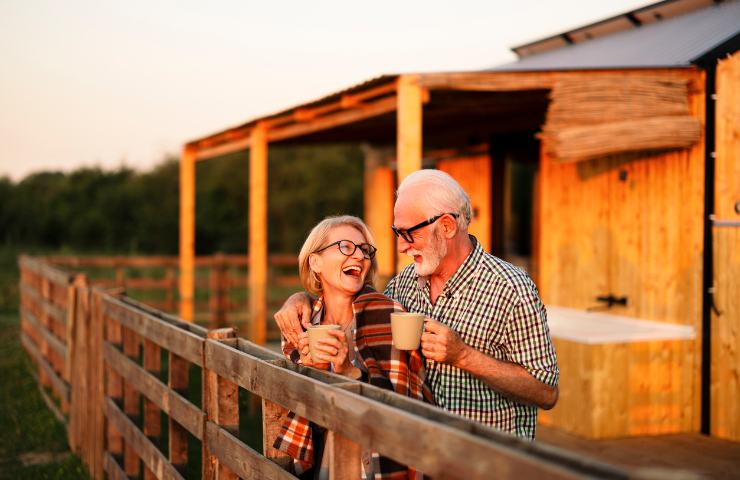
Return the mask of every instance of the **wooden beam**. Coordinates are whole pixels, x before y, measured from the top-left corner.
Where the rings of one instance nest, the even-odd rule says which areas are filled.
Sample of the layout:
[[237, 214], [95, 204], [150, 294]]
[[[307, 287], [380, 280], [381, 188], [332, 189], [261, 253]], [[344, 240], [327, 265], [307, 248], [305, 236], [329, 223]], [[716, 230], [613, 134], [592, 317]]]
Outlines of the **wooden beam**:
[[193, 321], [194, 277], [195, 239], [195, 158], [194, 151], [190, 148], [186, 147], [183, 151], [180, 164], [180, 230], [179, 239], [180, 273], [179, 291], [180, 295], [180, 317], [184, 320]]
[[[357, 122], [380, 115], [394, 111], [396, 108], [396, 101], [394, 97], [387, 97], [372, 103], [368, 103], [361, 109], [341, 110], [301, 123], [297, 123], [274, 129], [268, 130], [268, 140], [271, 142], [279, 141], [301, 136]], [[310, 118], [310, 115], [304, 113], [303, 118]]]
[[266, 294], [267, 274], [267, 180], [268, 144], [266, 127], [259, 123], [252, 132], [249, 171], [249, 245], [248, 252], [250, 260], [249, 272], [250, 326], [250, 337], [255, 343], [262, 344], [266, 343], [266, 308], [267, 298]]
[[196, 161], [202, 161], [248, 149], [250, 147], [251, 137], [246, 137], [212, 146], [200, 148], [197, 150], [194, 157]]
[[39, 367], [40, 371], [44, 372], [52, 388], [62, 402], [69, 403], [70, 395], [69, 387], [46, 360], [39, 349], [30, 338], [25, 333], [21, 333], [21, 343], [29, 354]]

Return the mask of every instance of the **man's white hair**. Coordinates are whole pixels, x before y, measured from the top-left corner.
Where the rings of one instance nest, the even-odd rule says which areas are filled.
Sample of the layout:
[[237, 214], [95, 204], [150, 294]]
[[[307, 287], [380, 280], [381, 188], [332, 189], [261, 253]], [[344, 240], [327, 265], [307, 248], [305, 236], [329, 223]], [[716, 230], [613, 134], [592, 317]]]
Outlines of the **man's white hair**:
[[469, 196], [456, 180], [451, 176], [443, 171], [432, 169], [424, 169], [413, 172], [402, 181], [397, 191], [398, 197], [407, 189], [418, 186], [424, 187], [424, 194], [417, 197], [418, 201], [427, 208], [423, 209], [432, 217], [439, 214], [448, 213], [458, 213], [457, 221], [458, 227], [465, 232], [472, 218], [472, 208]]

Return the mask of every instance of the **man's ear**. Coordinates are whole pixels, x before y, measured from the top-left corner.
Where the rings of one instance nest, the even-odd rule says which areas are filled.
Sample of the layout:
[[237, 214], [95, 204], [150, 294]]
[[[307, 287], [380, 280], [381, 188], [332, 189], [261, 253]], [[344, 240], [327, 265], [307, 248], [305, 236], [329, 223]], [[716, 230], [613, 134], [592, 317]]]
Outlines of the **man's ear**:
[[442, 223], [441, 229], [445, 238], [452, 238], [456, 235], [458, 230], [458, 226], [455, 218], [450, 215], [446, 215], [440, 219]]
[[321, 267], [322, 263], [321, 258], [319, 255], [314, 254], [310, 254], [309, 259], [309, 265], [312, 271], [313, 271], [317, 274], [321, 272]]

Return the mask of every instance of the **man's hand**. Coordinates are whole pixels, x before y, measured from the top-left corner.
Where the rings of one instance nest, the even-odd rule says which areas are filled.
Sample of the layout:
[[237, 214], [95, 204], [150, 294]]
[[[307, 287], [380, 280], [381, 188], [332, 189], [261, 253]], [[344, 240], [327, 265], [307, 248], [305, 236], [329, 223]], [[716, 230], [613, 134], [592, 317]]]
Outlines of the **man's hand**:
[[426, 358], [439, 362], [457, 366], [467, 353], [469, 347], [464, 343], [456, 332], [439, 322], [427, 317], [425, 320], [425, 330], [421, 339], [422, 353]]
[[306, 328], [310, 325], [311, 315], [311, 303], [309, 298], [303, 291], [290, 296], [283, 305], [279, 311], [275, 313], [274, 318], [283, 336], [292, 344], [298, 346], [299, 344], [299, 336], [303, 331], [302, 325]]

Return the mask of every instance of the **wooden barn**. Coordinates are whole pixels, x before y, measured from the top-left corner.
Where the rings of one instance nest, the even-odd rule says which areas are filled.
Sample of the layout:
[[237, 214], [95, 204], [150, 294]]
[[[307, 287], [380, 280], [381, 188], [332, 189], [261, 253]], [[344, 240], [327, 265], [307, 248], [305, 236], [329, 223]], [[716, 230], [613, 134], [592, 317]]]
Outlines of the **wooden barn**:
[[740, 52], [740, 1], [668, 0], [513, 49], [519, 60], [484, 71], [385, 75], [322, 98], [186, 143], [181, 164], [180, 290], [182, 318], [192, 318], [194, 254], [194, 162], [248, 150], [250, 189], [249, 215], [250, 303], [253, 340], [265, 342], [267, 156], [270, 144], [361, 143], [365, 152], [365, 218], [377, 237], [381, 275], [387, 280], [404, 263], [396, 254], [391, 225], [395, 186], [412, 170], [435, 167], [453, 174], [473, 197], [475, 218], [471, 229], [487, 250], [526, 269], [537, 282], [545, 301], [561, 369], [561, 396], [557, 408], [541, 414], [541, 422], [592, 439], [680, 432], [701, 432], [740, 442]]

